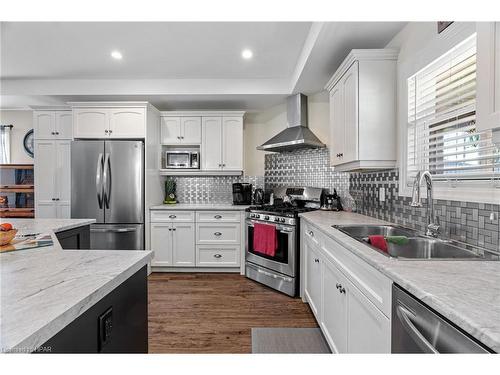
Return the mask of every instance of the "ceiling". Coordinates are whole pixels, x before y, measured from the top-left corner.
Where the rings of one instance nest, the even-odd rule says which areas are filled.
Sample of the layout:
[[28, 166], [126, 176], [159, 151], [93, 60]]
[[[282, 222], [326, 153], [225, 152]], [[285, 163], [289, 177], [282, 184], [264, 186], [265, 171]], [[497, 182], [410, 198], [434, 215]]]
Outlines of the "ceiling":
[[[311, 94], [320, 91], [351, 48], [383, 48], [405, 24], [400, 22], [330, 22], [326, 23], [296, 22], [154, 22], [150, 23], [138, 22], [55, 22], [35, 23], [3, 22], [1, 26], [0, 73], [1, 108], [21, 108], [33, 105], [56, 105], [75, 100], [148, 100], [160, 109], [234, 109], [257, 110], [267, 108], [283, 101], [286, 96], [299, 91]], [[254, 55], [250, 60], [241, 59], [241, 51], [246, 48], [251, 49]], [[120, 50], [124, 59], [117, 61], [110, 57], [111, 50]]]

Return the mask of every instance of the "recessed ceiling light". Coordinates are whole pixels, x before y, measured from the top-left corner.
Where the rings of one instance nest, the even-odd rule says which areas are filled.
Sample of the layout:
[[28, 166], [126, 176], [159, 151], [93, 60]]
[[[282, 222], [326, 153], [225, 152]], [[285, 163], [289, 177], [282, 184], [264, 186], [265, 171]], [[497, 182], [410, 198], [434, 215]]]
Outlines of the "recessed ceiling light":
[[251, 59], [253, 56], [253, 52], [249, 49], [244, 49], [241, 54], [244, 59]]
[[112, 57], [117, 60], [121, 60], [123, 57], [121, 52], [115, 50], [111, 52], [111, 57]]

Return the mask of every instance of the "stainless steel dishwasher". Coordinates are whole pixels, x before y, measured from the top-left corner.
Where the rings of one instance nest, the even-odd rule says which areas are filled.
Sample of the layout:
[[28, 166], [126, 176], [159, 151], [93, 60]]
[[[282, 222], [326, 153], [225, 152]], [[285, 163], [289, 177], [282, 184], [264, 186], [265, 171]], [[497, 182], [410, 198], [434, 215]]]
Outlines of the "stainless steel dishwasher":
[[392, 353], [490, 353], [493, 352], [457, 327], [433, 311], [428, 307], [397, 285], [393, 284], [392, 323], [392, 339], [391, 341]]

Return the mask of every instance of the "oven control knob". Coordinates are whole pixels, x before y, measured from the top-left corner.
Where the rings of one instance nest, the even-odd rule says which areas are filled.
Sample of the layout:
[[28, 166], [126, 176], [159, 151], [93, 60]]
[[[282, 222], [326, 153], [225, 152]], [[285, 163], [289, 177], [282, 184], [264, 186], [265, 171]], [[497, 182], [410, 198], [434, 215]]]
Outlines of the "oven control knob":
[[258, 214], [254, 217], [259, 218], [260, 218], [260, 215]]
[[274, 220], [275, 222], [279, 222], [280, 220], [280, 219], [276, 217]]
[[264, 218], [265, 220], [269, 220], [269, 216], [266, 215]]
[[284, 223], [285, 222], [285, 218], [281, 218], [280, 221]]

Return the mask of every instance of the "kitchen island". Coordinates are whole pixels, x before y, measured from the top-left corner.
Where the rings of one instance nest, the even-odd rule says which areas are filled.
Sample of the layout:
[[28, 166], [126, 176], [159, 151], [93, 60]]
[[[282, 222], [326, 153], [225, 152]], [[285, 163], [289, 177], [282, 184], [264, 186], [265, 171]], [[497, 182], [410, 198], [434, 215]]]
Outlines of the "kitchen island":
[[[335, 246], [338, 252], [353, 254], [356, 258], [361, 260], [410, 293], [493, 351], [500, 352], [500, 261], [490, 260], [409, 260], [390, 258], [332, 227], [334, 225], [349, 225], [392, 224], [387, 222], [363, 215], [346, 212], [333, 212], [316, 211], [301, 214], [301, 218], [309, 227], [317, 229], [321, 233], [342, 247]], [[379, 287], [375, 283], [372, 287]]]
[[19, 230], [19, 234], [40, 233], [50, 234], [54, 242], [53, 246], [4, 253], [0, 255], [1, 306], [0, 345], [2, 352], [99, 352], [147, 352], [147, 273], [146, 266], [152, 255], [150, 251], [90, 250], [63, 250], [57, 238], [58, 233], [93, 224], [93, 219], [17, 219], [9, 221]]

